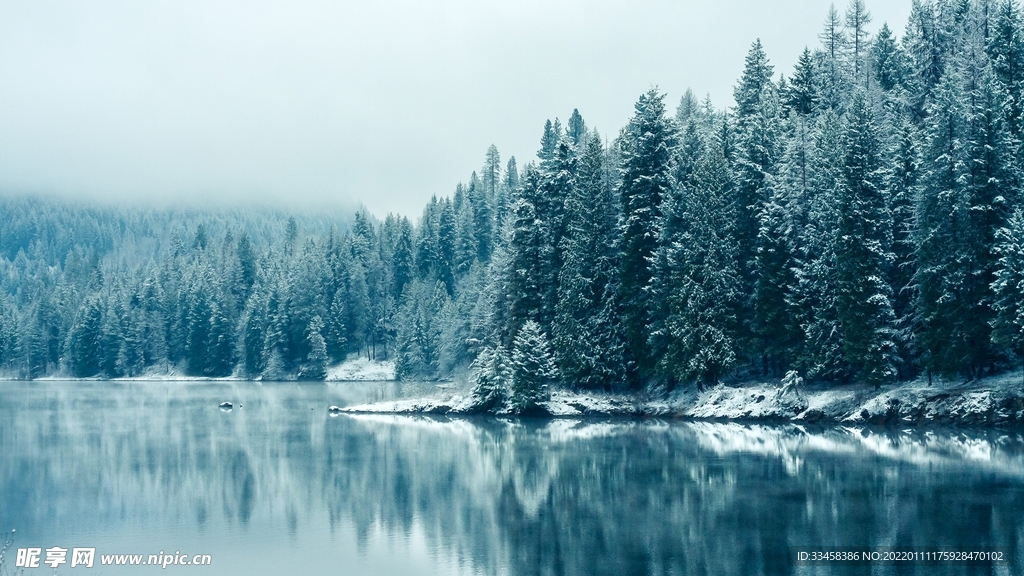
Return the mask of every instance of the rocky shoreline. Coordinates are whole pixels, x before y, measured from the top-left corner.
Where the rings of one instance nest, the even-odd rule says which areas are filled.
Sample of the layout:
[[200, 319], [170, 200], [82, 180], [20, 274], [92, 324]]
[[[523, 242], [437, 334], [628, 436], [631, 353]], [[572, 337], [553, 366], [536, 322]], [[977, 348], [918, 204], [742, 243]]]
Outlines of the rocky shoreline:
[[[880, 390], [862, 386], [808, 386], [797, 392], [783, 393], [775, 383], [749, 383], [735, 386], [721, 385], [699, 392], [692, 388], [657, 397], [646, 395], [583, 393], [566, 390], [555, 390], [534, 415], [549, 417], [609, 416], [674, 418], [700, 420], [747, 420], [752, 421], [869, 424], [903, 426], [946, 425], [995, 426], [1024, 424], [1024, 387], [1018, 374], [965, 383], [917, 381], [884, 387]], [[434, 397], [386, 401], [340, 408], [341, 413], [467, 415], [474, 413], [472, 397], [456, 392]]]

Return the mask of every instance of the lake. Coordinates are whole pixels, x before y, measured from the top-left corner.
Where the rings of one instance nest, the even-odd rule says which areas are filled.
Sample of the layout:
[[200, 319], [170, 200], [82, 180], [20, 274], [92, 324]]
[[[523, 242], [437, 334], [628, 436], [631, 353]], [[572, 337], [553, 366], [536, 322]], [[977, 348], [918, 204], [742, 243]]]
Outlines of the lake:
[[[42, 382], [0, 382], [0, 530], [17, 529], [3, 569], [13, 574], [16, 548], [53, 548], [96, 548], [94, 567], [58, 565], [58, 574], [153, 574], [162, 568], [151, 565], [101, 565], [101, 556], [211, 556], [209, 566], [168, 565], [167, 573], [232, 575], [549, 574], [1024, 574], [1024, 437], [1021, 430], [953, 429], [918, 430], [642, 420], [567, 420], [328, 415], [327, 407], [420, 393], [432, 386], [390, 383]], [[867, 567], [795, 565], [793, 546], [1001, 548], [1010, 564], [995, 566], [901, 564]], [[25, 573], [52, 574], [49, 565]], [[235, 404], [229, 412], [217, 407], [223, 400]]]

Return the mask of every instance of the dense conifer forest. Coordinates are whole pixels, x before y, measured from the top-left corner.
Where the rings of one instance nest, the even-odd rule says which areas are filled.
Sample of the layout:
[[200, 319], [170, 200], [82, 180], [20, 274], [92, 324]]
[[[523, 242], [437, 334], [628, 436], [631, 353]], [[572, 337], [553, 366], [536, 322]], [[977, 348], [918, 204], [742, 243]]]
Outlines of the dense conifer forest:
[[0, 369], [9, 376], [131, 376], [172, 369], [191, 375], [323, 380], [328, 366], [354, 354], [395, 361], [401, 379], [444, 378], [470, 367], [481, 407], [503, 402], [524, 411], [553, 383], [585, 389], [636, 389], [650, 384], [707, 386], [728, 378], [779, 377], [791, 369], [816, 382], [881, 384], [922, 377], [976, 378], [1013, 368], [1024, 355], [1024, 25], [1016, 0], [917, 0], [901, 36], [884, 23], [876, 28], [862, 0], [853, 0], [844, 11], [829, 10], [817, 46], [805, 48], [793, 70], [776, 71], [758, 40], [752, 43], [734, 92], [735, 104], [723, 110], [687, 91], [672, 112], [658, 88], [640, 96], [629, 124], [611, 136], [592, 131], [579, 112], [544, 124], [537, 158], [521, 165], [488, 148], [481, 166], [447, 198], [432, 198], [416, 221], [390, 214], [381, 221], [362, 211], [349, 218], [305, 217], [266, 210], [200, 211], [107, 208], [43, 199], [0, 197]]

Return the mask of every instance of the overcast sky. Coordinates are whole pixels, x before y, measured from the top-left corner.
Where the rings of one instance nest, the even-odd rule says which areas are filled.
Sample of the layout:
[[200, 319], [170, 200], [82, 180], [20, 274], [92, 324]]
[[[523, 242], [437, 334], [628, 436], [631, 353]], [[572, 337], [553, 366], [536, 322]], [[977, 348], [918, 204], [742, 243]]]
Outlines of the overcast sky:
[[[777, 72], [789, 73], [803, 47], [815, 45], [830, 3], [826, 0], [610, 0], [604, 1], [368, 0], [363, 2], [274, 0], [74, 1], [0, 0], [0, 192], [41, 192], [113, 199], [203, 200], [362, 203], [380, 217], [391, 211], [417, 217], [431, 194], [447, 195], [481, 165], [488, 145], [496, 144], [504, 160], [514, 154], [522, 167], [536, 152], [544, 121], [579, 109], [588, 125], [611, 137], [627, 122], [637, 96], [655, 84], [667, 93], [672, 111], [687, 86], [700, 96], [709, 93], [717, 108], [732, 105], [732, 92], [751, 42], [759, 36]], [[912, 0], [869, 1], [873, 32], [885, 21], [901, 36]]]

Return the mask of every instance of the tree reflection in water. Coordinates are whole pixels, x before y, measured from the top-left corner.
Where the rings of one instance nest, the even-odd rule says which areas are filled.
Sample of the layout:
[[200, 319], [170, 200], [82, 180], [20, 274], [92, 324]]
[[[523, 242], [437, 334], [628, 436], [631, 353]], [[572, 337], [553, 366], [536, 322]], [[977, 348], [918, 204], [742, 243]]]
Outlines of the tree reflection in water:
[[[837, 427], [817, 428], [703, 422], [461, 419], [383, 416], [327, 416], [326, 405], [360, 401], [379, 385], [215, 384], [89, 382], [0, 384], [0, 524], [47, 543], [65, 533], [90, 534], [136, 526], [155, 534], [171, 528], [205, 530], [213, 552], [226, 533], [251, 538], [286, 532], [301, 552], [316, 532], [350, 533], [362, 554], [376, 554], [372, 541], [383, 533], [389, 554], [403, 555], [421, 538], [439, 564], [444, 557], [468, 572], [484, 574], [757, 574], [826, 573], [790, 566], [790, 545], [1006, 546], [1016, 562], [1002, 571], [1022, 574], [1024, 535], [1024, 440], [1018, 430], [887, 430]], [[244, 407], [225, 414], [216, 407], [223, 398], [237, 399]], [[903, 574], [945, 573], [935, 567], [902, 567]], [[946, 573], [972, 573], [964, 567]]]

